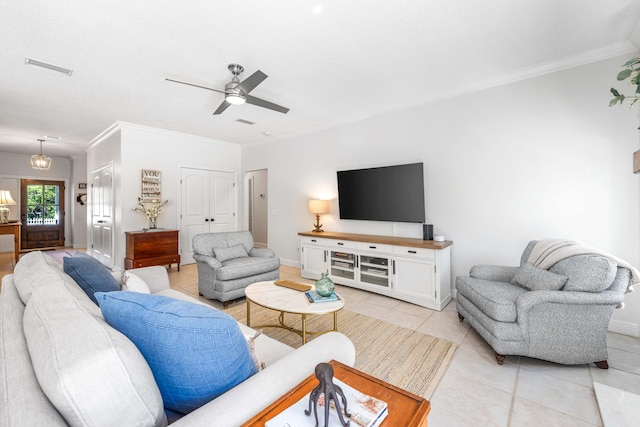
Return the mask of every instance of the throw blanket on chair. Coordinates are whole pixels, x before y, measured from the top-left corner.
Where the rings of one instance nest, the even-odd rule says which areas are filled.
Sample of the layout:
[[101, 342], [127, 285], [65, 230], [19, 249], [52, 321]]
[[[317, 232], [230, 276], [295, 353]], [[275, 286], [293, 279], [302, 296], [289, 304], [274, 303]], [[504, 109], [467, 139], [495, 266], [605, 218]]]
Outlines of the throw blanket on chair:
[[604, 256], [615, 262], [620, 266], [629, 269], [631, 273], [630, 282], [625, 293], [633, 292], [633, 285], [640, 283], [640, 271], [626, 262], [606, 252], [583, 244], [579, 242], [563, 239], [543, 239], [536, 243], [529, 257], [528, 262], [539, 268], [547, 270], [556, 263], [566, 258], [573, 256], [587, 254], [595, 254]]

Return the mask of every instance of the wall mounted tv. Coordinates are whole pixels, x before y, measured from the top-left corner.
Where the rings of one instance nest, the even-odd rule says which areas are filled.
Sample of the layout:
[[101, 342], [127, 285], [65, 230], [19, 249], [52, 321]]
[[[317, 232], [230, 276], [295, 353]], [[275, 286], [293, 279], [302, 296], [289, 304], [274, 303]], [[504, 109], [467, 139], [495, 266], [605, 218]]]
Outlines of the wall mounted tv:
[[409, 164], [353, 170], [337, 171], [340, 219], [368, 220], [423, 223], [425, 219], [425, 209], [423, 163]]

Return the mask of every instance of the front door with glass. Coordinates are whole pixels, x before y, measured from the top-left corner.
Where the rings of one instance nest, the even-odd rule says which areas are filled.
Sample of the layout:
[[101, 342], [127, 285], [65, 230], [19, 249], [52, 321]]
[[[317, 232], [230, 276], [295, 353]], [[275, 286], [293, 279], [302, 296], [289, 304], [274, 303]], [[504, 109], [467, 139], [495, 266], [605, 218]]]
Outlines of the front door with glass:
[[21, 244], [21, 249], [35, 249], [64, 246], [64, 182], [60, 181], [28, 180], [24, 179], [21, 182], [21, 217], [22, 221]]

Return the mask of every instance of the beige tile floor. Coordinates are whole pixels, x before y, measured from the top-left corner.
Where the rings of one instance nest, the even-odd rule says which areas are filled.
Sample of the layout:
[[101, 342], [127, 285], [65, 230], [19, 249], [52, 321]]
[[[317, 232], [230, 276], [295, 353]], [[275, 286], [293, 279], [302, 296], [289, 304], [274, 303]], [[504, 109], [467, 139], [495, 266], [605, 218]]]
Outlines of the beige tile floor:
[[[458, 321], [454, 301], [442, 311], [438, 312], [400, 301], [343, 286], [337, 286], [337, 290], [346, 299], [346, 309], [373, 317], [417, 331], [447, 339], [458, 344], [458, 349], [446, 373], [431, 399], [432, 409], [428, 418], [430, 426], [544, 426], [602, 426], [593, 386], [594, 381], [640, 395], [640, 339], [612, 333], [608, 335], [610, 370], [601, 370], [592, 365], [564, 366], [528, 358], [508, 356], [503, 366], [496, 365], [492, 350], [477, 333], [466, 324]], [[172, 287], [198, 298], [196, 265], [184, 265], [179, 273], [175, 267], [168, 271]], [[282, 266], [280, 278], [313, 283], [302, 278], [298, 268]], [[7, 254], [0, 254], [0, 276], [10, 272], [11, 264]], [[222, 304], [199, 297], [219, 309]], [[243, 300], [234, 304], [244, 304]]]

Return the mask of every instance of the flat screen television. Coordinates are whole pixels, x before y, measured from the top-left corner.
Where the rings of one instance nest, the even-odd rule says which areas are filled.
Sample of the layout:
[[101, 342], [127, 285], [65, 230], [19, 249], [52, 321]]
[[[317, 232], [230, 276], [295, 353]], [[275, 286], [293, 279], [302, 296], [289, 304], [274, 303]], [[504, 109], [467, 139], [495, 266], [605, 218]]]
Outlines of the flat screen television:
[[366, 220], [421, 223], [425, 222], [425, 209], [424, 186], [423, 163], [410, 164], [342, 171], [337, 171], [338, 193], [340, 219]]

